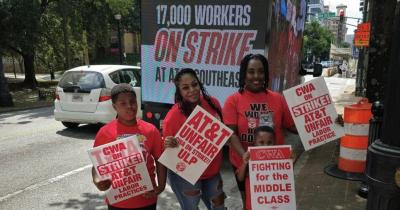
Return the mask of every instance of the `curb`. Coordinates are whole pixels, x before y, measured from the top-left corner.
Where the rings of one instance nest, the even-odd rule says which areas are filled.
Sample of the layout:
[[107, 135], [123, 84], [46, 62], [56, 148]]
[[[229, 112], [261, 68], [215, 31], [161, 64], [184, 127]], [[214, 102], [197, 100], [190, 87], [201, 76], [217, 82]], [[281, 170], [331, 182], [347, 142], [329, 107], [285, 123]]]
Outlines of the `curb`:
[[49, 102], [49, 104], [37, 105], [32, 106], [28, 107], [4, 107], [4, 110], [3, 107], [0, 107], [0, 114], [11, 113], [9, 112], [24, 111], [34, 109], [44, 108], [46, 107], [50, 107], [54, 106], [54, 102]]

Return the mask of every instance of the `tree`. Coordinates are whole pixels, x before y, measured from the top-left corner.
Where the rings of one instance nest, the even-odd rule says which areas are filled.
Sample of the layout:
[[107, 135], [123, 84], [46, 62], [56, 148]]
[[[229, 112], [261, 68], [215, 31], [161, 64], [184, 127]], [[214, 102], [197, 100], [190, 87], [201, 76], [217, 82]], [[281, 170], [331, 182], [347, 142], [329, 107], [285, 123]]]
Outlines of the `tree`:
[[[8, 84], [4, 74], [2, 52], [1, 44], [4, 40], [1, 38], [0, 41], [0, 106], [13, 106], [13, 102], [12, 97], [9, 91]], [[0, 37], [1, 37], [5, 37], [7, 33], [6, 28], [6, 22], [7, 12], [1, 8], [0, 11]]]
[[6, 29], [7, 33], [2, 38], [1, 47], [9, 51], [13, 51], [22, 56], [24, 60], [25, 76], [24, 84], [34, 90], [37, 86], [37, 82], [35, 76], [35, 52], [40, 36], [41, 29], [40, 21], [42, 16], [46, 10], [50, 0], [3, 0], [1, 6], [1, 10], [4, 10], [7, 15], [4, 20], [5, 25], [9, 26]]
[[13, 106], [13, 102], [12, 97], [10, 93], [8, 88], [8, 84], [6, 79], [4, 75], [3, 67], [2, 56], [0, 52], [0, 106], [3, 106], [8, 107]]
[[307, 56], [307, 57], [312, 56], [321, 60], [324, 60], [329, 59], [330, 47], [331, 43], [334, 38], [333, 34], [326, 28], [321, 26], [318, 22], [314, 21], [306, 24], [304, 32], [304, 42], [302, 52], [303, 50], [303, 54]]

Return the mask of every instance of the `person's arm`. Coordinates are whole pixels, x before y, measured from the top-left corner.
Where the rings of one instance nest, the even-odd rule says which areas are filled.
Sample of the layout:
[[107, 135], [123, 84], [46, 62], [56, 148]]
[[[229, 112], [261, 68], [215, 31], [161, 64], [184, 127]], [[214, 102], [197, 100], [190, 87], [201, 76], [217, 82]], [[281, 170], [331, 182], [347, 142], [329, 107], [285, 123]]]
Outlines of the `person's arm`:
[[106, 180], [100, 181], [100, 179], [97, 174], [94, 167], [92, 167], [92, 178], [93, 182], [97, 188], [101, 191], [105, 191], [109, 189], [112, 183], [112, 181], [110, 180]]
[[166, 167], [157, 161], [156, 160], [156, 165], [157, 181], [158, 185], [153, 187], [155, 188], [154, 189], [143, 194], [144, 197], [147, 198], [157, 196], [162, 192], [164, 191], [166, 183]]
[[173, 148], [178, 146], [178, 143], [175, 137], [171, 136], [166, 136], [164, 142], [164, 147], [165, 149], [169, 148]]
[[243, 161], [242, 165], [238, 168], [237, 173], [237, 177], [239, 181], [244, 181], [248, 170], [249, 153], [250, 152], [245, 152], [243, 155]]
[[295, 134], [298, 134], [298, 131], [295, 125], [293, 123], [293, 125], [287, 128], [287, 130]]
[[158, 185], [156, 190], [155, 188], [155, 192], [157, 195], [159, 194], [165, 189], [166, 183], [166, 174], [167, 170], [165, 166], [157, 161], [156, 162], [156, 167], [157, 175]]
[[298, 134], [298, 131], [296, 127], [293, 119], [290, 113], [290, 111], [288, 107], [287, 103], [283, 96], [281, 96], [282, 103], [281, 101], [281, 103], [283, 108], [282, 111], [283, 112], [282, 119], [283, 124], [286, 129], [292, 133], [297, 134]]
[[229, 128], [233, 130], [233, 133], [229, 139], [229, 143], [231, 147], [233, 147], [236, 152], [242, 157], [245, 152], [242, 145], [240, 141], [240, 139], [237, 134], [237, 126], [235, 125], [228, 125]]
[[157, 196], [162, 192], [164, 191], [166, 183], [166, 167], [160, 163], [158, 161], [163, 151], [163, 140], [158, 130], [154, 127], [154, 130], [152, 134], [151, 141], [150, 141], [152, 144], [150, 152], [154, 159], [156, 167], [157, 183], [158, 184], [153, 186], [154, 189], [150, 191], [145, 193], [143, 196], [147, 198], [155, 196]]

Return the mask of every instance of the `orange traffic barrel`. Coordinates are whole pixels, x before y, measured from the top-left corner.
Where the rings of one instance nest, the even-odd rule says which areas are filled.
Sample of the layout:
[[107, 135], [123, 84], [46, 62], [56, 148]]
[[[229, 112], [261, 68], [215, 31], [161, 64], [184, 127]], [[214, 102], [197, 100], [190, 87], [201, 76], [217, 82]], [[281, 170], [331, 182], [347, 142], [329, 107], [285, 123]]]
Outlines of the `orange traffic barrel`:
[[372, 117], [371, 108], [371, 103], [368, 103], [368, 99], [363, 98], [357, 104], [349, 105], [344, 107], [344, 122], [345, 136], [341, 138], [340, 145], [340, 153], [338, 161], [338, 168], [343, 171], [347, 172], [356, 173], [364, 173], [365, 169], [368, 144], [369, 121]]

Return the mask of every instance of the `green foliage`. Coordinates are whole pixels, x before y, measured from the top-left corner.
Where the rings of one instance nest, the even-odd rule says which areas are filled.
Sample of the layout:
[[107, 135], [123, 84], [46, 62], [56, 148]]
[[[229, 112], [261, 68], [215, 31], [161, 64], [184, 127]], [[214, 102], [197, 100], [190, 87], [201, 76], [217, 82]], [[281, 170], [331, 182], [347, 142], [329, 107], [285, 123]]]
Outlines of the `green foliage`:
[[139, 4], [139, 0], [37, 0], [1, 0], [0, 5], [0, 50], [7, 54], [12, 53], [18, 53], [22, 55], [25, 53], [34, 53], [34, 66], [51, 71], [57, 71], [83, 64], [86, 51], [91, 62], [108, 56], [106, 50], [110, 45], [111, 32], [116, 30], [117, 23], [114, 17], [115, 14], [121, 14], [122, 18], [121, 20], [122, 28], [126, 31], [139, 31], [140, 21]]
[[304, 34], [303, 54], [307, 56], [316, 56], [314, 57], [319, 58], [322, 60], [329, 59], [330, 45], [334, 38], [333, 34], [326, 28], [321, 26], [318, 22], [314, 21], [306, 24], [305, 29], [303, 34]]
[[346, 42], [343, 42], [339, 44], [339, 47], [342, 48], [349, 48], [350, 46], [350, 44]]

